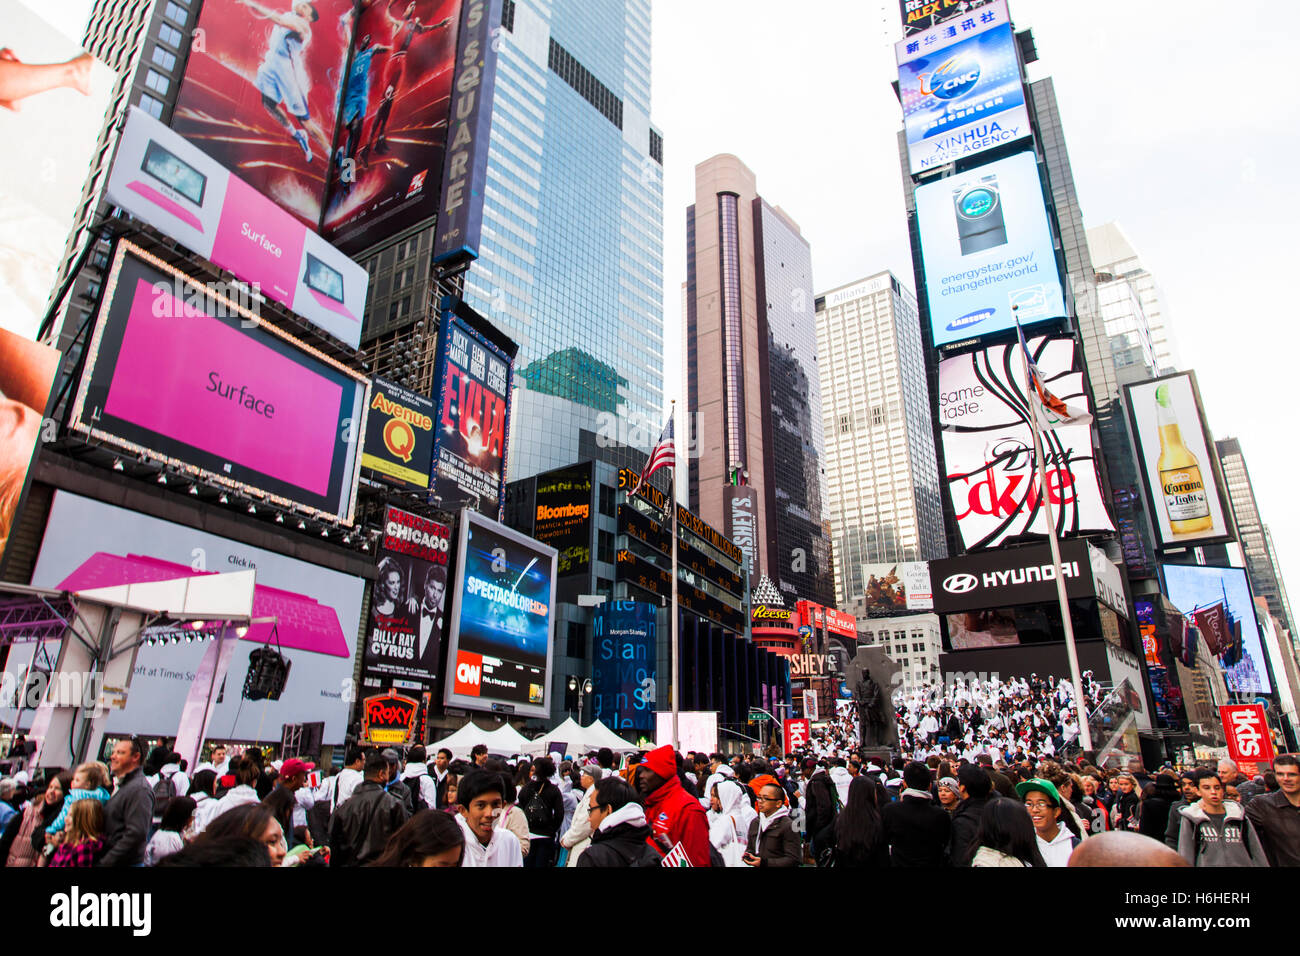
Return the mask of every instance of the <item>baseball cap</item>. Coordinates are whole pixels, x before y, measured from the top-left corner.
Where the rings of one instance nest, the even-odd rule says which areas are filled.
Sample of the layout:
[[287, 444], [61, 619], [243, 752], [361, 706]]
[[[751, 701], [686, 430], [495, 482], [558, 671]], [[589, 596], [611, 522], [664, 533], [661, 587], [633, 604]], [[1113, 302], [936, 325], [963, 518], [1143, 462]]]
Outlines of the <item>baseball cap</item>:
[[299, 773], [312, 771], [315, 767], [314, 763], [304, 761], [298, 758], [290, 758], [285, 760], [280, 768], [280, 775], [287, 778], [292, 777]]
[[1034, 778], [1015, 784], [1016, 793], [1023, 800], [1028, 793], [1035, 791], [1043, 793], [1048, 796], [1054, 806], [1060, 807], [1062, 800], [1055, 786], [1051, 782], [1041, 778]]

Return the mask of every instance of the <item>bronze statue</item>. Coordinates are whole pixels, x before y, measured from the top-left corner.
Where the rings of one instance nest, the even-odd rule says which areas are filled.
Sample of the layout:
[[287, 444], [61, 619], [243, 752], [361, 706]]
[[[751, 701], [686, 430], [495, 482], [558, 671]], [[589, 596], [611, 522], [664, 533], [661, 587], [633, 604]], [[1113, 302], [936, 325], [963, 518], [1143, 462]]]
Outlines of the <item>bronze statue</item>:
[[883, 694], [881, 687], [872, 677], [869, 670], [863, 668], [862, 675], [855, 688], [855, 697], [858, 713], [859, 735], [859, 746], [864, 747], [876, 747], [888, 744], [884, 731], [885, 715], [882, 708]]

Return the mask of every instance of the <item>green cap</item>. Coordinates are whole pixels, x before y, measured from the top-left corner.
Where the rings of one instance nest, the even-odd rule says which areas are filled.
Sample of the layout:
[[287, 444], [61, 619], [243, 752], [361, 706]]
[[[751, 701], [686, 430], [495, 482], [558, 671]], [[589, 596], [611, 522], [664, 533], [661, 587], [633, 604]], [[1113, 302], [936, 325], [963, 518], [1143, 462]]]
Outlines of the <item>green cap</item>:
[[1157, 386], [1156, 392], [1156, 403], [1167, 409], [1171, 409], [1171, 398], [1168, 383]]
[[1015, 789], [1019, 797], [1023, 800], [1028, 793], [1035, 791], [1045, 793], [1052, 801], [1054, 806], [1061, 807], [1062, 799], [1054, 784], [1047, 780], [1040, 778], [1035, 778], [1015, 784]]

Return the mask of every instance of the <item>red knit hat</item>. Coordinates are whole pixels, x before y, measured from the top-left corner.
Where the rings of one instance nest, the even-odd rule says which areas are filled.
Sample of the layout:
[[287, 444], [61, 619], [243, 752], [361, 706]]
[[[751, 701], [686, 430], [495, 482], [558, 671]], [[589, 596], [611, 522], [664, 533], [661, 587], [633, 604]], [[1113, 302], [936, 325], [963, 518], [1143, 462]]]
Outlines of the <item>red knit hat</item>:
[[677, 768], [675, 752], [671, 745], [664, 745], [648, 753], [642, 764], [658, 776], [666, 780], [673, 778], [677, 775]]

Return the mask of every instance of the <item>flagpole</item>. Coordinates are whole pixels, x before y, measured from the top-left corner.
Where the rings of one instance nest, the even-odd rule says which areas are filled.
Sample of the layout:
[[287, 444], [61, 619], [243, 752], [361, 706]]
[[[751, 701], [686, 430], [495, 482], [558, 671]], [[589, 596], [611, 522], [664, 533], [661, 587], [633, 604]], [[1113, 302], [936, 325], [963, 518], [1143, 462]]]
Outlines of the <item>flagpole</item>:
[[1029, 372], [1029, 358], [1026, 344], [1017, 318], [1018, 341], [1021, 345], [1022, 362], [1025, 379], [1025, 392], [1030, 414], [1039, 487], [1039, 498], [1043, 505], [1049, 531], [1048, 536], [1054, 571], [1058, 602], [1064, 628], [1066, 646], [1079, 728], [1079, 737], [1083, 750], [1089, 751], [1093, 749], [1086, 702], [1083, 692], [1074, 633], [1064, 577], [1055, 517], [1050, 498], [1037, 414], [1037, 405]]
[[[670, 488], [671, 538], [671, 593], [669, 610], [670, 618], [671, 668], [672, 740], [674, 751], [680, 751], [679, 726], [679, 653], [677, 600], [678, 578], [678, 544], [677, 507], [675, 494], [677, 478], [675, 439], [674, 435], [673, 473]], [[671, 401], [670, 421], [673, 421], [675, 412], [675, 399]]]

